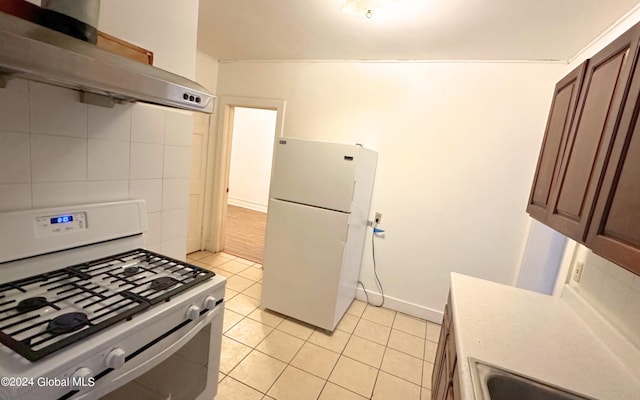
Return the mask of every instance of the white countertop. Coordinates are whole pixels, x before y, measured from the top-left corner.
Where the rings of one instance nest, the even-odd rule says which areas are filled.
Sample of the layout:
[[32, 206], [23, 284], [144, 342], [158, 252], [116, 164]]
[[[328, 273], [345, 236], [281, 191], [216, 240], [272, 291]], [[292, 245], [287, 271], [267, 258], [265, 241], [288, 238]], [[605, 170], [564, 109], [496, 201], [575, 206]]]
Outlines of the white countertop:
[[623, 400], [640, 399], [640, 378], [612, 352], [566, 301], [559, 297], [554, 297], [454, 273], [451, 276], [451, 299], [462, 400], [475, 399], [468, 359], [470, 357], [558, 386], [601, 400]]

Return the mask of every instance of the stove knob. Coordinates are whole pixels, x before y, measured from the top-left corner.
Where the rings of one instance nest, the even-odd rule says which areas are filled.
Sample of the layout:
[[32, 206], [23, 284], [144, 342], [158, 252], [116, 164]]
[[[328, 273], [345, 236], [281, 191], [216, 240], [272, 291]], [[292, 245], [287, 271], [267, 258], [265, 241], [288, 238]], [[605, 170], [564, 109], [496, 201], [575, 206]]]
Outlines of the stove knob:
[[204, 309], [213, 310], [215, 307], [217, 299], [215, 297], [211, 296], [207, 296], [204, 300], [203, 303], [203, 307]]
[[109, 352], [105, 359], [105, 363], [108, 368], [117, 369], [121, 368], [125, 362], [125, 356], [126, 354], [124, 350], [120, 348], [115, 348]]
[[200, 315], [201, 308], [197, 306], [193, 305], [190, 305], [187, 310], [186, 313], [186, 318], [191, 320], [194, 321], [198, 319]]
[[71, 376], [71, 385], [73, 389], [79, 389], [85, 386], [90, 385], [93, 373], [91, 369], [83, 367], [76, 370]]

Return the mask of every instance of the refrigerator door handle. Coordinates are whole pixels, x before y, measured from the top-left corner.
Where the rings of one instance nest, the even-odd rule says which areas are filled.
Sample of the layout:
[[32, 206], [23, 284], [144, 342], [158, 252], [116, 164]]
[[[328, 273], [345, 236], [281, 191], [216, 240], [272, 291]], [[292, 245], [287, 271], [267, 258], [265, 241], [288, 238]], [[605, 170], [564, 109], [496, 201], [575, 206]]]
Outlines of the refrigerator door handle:
[[349, 220], [346, 226], [344, 237], [344, 241], [345, 247], [348, 240], [350, 224], [351, 214], [349, 217]]
[[353, 181], [352, 194], [351, 199], [351, 203], [353, 206], [353, 202], [355, 194], [356, 184], [356, 180]]

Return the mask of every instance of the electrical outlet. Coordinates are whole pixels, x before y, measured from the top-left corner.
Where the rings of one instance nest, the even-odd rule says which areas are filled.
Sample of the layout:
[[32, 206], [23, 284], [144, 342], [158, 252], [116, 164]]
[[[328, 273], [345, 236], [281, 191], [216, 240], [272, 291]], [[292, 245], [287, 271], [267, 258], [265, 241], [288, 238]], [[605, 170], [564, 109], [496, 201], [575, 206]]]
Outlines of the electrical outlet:
[[376, 224], [380, 224], [381, 222], [382, 214], [378, 212], [376, 212], [375, 215], [375, 220], [374, 220]]
[[573, 272], [573, 279], [574, 281], [579, 283], [580, 281], [584, 265], [584, 263], [582, 262], [577, 262]]

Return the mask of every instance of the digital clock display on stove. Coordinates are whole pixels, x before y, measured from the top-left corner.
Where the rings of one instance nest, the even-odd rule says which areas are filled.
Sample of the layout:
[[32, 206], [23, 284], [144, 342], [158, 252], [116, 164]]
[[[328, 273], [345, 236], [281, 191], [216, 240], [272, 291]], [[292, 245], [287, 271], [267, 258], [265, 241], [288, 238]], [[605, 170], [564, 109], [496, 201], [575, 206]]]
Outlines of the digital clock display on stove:
[[73, 216], [71, 215], [63, 215], [59, 216], [53, 217], [50, 219], [50, 223], [53, 224], [62, 224], [69, 223], [73, 221]]

